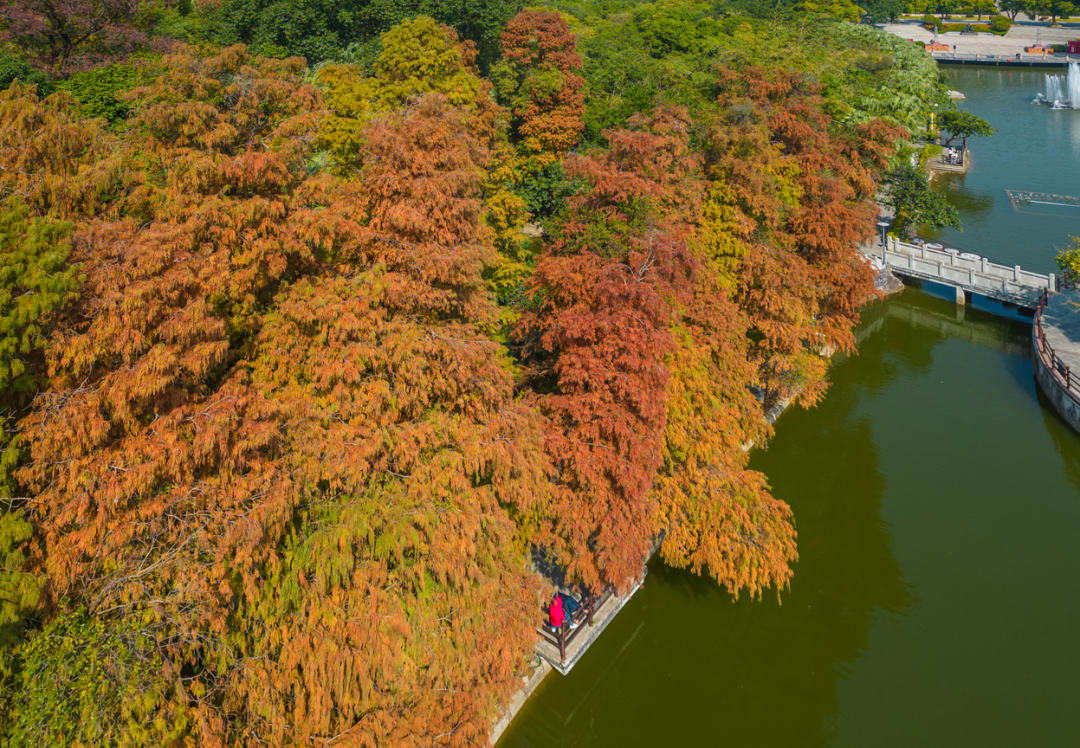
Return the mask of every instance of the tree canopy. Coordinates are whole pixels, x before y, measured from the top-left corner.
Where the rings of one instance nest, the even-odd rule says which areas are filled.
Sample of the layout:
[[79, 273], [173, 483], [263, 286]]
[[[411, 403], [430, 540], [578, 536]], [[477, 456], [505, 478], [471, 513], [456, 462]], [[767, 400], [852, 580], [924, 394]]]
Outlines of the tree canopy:
[[832, 352], [853, 352], [860, 306], [873, 297], [872, 275], [855, 248], [872, 234], [876, 197], [887, 194], [908, 224], [949, 215], [907, 165], [910, 139], [945, 93], [933, 61], [904, 41], [843, 21], [849, 6], [807, 4], [764, 21], [742, 10], [688, 0], [554, 4], [535, 9], [497, 0], [469, 5], [289, 0], [94, 7], [76, 19], [30, 20], [44, 5], [14, 0], [5, 12], [13, 57], [0, 99], [0, 567], [0, 732], [8, 745], [465, 747], [485, 742], [491, 722], [525, 675], [551, 583], [529, 561], [540, 556], [590, 591], [633, 586], [655, 548], [666, 562], [710, 577], [736, 597], [783, 593], [798, 555], [794, 513], [748, 465], [747, 444], [766, 445], [773, 429], [765, 415], [779, 402], [811, 406], [824, 395]]

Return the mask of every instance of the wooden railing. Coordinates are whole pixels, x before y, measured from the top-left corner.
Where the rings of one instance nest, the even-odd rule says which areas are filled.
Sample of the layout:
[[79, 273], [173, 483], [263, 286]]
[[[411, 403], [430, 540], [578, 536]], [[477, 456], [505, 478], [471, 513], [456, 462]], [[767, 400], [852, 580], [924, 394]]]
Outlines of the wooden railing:
[[1070, 365], [1057, 356], [1055, 349], [1047, 342], [1042, 325], [1042, 315], [1047, 305], [1048, 295], [1045, 289], [1041, 295], [1034, 319], [1034, 336], [1036, 351], [1044, 367], [1051, 375], [1058, 387], [1064, 392], [1075, 402], [1080, 406], [1080, 378], [1071, 369]]
[[[599, 595], [591, 594], [582, 602], [581, 606], [575, 613], [573, 617], [567, 619], [558, 631], [553, 631], [549, 625], [545, 625], [538, 630], [542, 637], [558, 649], [560, 654], [560, 659], [564, 664], [566, 660], [566, 650], [570, 645], [585, 628], [585, 624], [592, 626], [594, 614], [603, 606], [614, 593], [613, 588], [608, 587]], [[571, 624], [576, 624], [572, 629]]]

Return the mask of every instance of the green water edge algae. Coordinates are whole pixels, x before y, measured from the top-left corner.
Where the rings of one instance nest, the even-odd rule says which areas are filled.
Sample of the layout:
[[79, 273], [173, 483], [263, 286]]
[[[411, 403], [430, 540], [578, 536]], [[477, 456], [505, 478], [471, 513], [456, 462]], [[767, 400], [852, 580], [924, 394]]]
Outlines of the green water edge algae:
[[1059, 593], [1080, 581], [1080, 561], [1074, 545], [1080, 530], [1080, 438], [1042, 401], [1031, 372], [1029, 327], [909, 291], [865, 309], [857, 356], [837, 360], [828, 396], [816, 408], [787, 410], [767, 450], [755, 450], [751, 465], [765, 473], [776, 496], [790, 503], [798, 520], [800, 559], [784, 602], [735, 603], [702, 579], [653, 561], [647, 582], [567, 677], [549, 676], [519, 714], [498, 747], [708, 745], [720, 735], [731, 745], [780, 746], [957, 745], [1071, 744], [1077, 720], [1068, 700], [1077, 692], [1080, 649], [1070, 633], [1080, 612], [1076, 597]]

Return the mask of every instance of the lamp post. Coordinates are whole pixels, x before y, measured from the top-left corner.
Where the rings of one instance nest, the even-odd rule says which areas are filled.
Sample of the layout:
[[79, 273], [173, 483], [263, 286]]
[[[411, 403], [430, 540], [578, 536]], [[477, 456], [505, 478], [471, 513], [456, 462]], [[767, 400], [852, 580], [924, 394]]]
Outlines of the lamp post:
[[881, 243], [883, 252], [882, 256], [884, 260], [887, 245], [886, 244], [886, 230], [890, 225], [888, 222], [880, 221], [876, 223], [880, 231], [881, 237]]

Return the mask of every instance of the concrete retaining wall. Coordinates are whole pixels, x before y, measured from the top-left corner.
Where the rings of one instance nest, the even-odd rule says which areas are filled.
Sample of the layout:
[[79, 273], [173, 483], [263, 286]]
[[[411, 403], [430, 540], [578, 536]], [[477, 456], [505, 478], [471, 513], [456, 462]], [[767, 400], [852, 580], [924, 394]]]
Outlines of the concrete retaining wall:
[[1075, 429], [1080, 431], [1080, 404], [1064, 388], [1052, 374], [1040, 354], [1035, 338], [1035, 329], [1033, 325], [1032, 345], [1033, 349], [1033, 365], [1037, 382], [1060, 415]]

